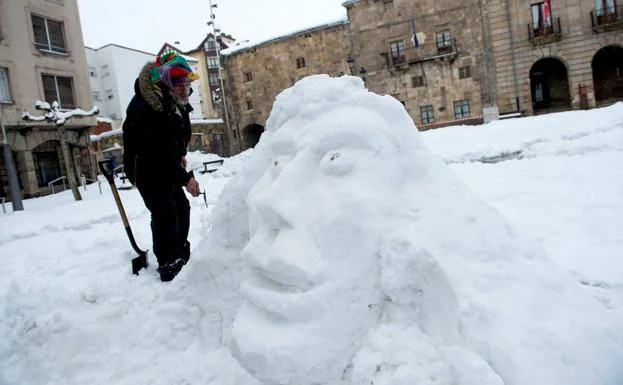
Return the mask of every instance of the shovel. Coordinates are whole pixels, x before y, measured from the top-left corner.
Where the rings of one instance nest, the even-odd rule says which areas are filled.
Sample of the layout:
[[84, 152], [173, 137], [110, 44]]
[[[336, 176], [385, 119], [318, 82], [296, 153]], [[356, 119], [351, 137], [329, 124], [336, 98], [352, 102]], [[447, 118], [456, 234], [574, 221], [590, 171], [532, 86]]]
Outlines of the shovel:
[[120, 215], [128, 237], [132, 247], [138, 255], [136, 258], [132, 259], [132, 272], [134, 275], [138, 275], [140, 270], [148, 267], [147, 251], [141, 250], [136, 243], [126, 214], [124, 209], [117, 189], [114, 180], [112, 161], [108, 160], [98, 162], [99, 168], [102, 173], [106, 178], [110, 186]]

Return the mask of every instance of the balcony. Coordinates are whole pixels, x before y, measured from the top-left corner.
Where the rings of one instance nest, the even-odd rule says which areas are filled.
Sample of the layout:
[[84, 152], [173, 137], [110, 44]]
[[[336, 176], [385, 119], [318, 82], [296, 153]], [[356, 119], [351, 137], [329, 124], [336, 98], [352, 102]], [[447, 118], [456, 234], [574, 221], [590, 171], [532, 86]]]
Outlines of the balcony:
[[613, 6], [602, 8], [597, 8], [591, 11], [590, 14], [592, 26], [592, 30], [596, 33], [603, 33], [623, 29], [623, 9], [615, 3]]
[[419, 48], [412, 47], [398, 52], [385, 52], [380, 54], [386, 57], [389, 66], [394, 67], [407, 66], [413, 64], [435, 60], [447, 60], [452, 61], [457, 55], [457, 48], [455, 40], [445, 42], [428, 44], [421, 45]]
[[533, 24], [527, 24], [529, 36], [528, 37], [530, 42], [534, 45], [540, 45], [547, 44], [558, 41], [562, 40], [561, 25], [560, 18], [556, 18], [552, 24], [553, 25], [539, 25], [536, 29]]

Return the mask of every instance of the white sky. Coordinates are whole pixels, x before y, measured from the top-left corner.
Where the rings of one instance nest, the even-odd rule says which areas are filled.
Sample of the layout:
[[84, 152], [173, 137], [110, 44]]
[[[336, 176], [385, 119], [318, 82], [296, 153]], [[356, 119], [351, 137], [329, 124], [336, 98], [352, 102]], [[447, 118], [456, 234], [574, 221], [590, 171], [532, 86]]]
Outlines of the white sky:
[[[85, 44], [94, 49], [110, 43], [117, 44], [154, 53], [166, 42], [172, 43], [179, 41], [181, 50], [195, 49], [211, 29], [206, 24], [209, 19], [209, 0], [78, 0]], [[229, 34], [238, 40], [256, 41], [278, 36], [295, 30], [336, 20], [346, 15], [346, 9], [341, 6], [344, 0], [213, 0], [218, 6], [215, 10], [217, 26], [225, 33]]]

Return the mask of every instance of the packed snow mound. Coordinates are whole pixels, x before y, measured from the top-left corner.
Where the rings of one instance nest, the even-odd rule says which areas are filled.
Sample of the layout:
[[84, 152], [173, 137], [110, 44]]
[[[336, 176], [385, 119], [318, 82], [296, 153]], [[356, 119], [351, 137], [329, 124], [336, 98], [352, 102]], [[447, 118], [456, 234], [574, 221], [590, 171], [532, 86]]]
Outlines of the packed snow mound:
[[315, 384], [578, 385], [616, 385], [622, 383], [623, 342], [621, 320], [580, 288], [571, 275], [549, 261], [537, 247], [517, 234], [504, 217], [479, 198], [438, 158], [422, 145], [421, 136], [401, 104], [393, 98], [368, 92], [359, 78], [318, 76], [305, 78], [278, 96], [262, 139], [239, 174], [226, 186], [209, 222], [204, 223], [207, 236], [198, 247], [199, 255], [185, 282], [189, 295], [197, 297], [214, 315], [214, 326], [221, 331], [216, 345], [227, 369], [220, 383], [311, 385]]

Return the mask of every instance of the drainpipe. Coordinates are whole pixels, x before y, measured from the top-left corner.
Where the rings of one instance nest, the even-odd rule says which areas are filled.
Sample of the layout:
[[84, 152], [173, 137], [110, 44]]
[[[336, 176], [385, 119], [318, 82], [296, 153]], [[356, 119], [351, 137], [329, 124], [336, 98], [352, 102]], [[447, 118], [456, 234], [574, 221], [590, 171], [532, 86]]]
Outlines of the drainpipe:
[[508, 26], [509, 34], [509, 42], [511, 58], [511, 63], [513, 75], [514, 83], [515, 94], [517, 103], [517, 110], [520, 110], [520, 105], [519, 84], [519, 80], [517, 74], [517, 70], [515, 50], [515, 45], [512, 24], [512, 20], [510, 10], [510, 0], [505, 0], [506, 16]]

